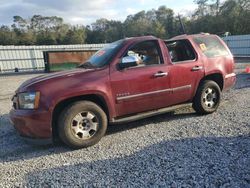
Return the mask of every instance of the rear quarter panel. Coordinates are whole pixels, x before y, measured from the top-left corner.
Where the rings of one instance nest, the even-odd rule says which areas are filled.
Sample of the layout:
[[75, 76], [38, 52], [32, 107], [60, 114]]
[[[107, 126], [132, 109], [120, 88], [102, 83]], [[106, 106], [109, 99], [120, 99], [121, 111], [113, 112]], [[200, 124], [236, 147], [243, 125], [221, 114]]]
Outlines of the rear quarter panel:
[[[235, 82], [235, 78], [234, 69], [235, 65], [234, 64], [234, 59], [229, 49], [222, 39], [215, 35], [211, 35], [214, 37], [220, 42], [227, 51], [228, 53], [228, 55], [209, 58], [205, 55], [199, 46], [199, 45], [194, 42], [193, 43], [198, 53], [200, 54], [204, 64], [205, 76], [211, 75], [216, 73], [222, 75], [223, 79], [223, 89], [227, 89], [233, 86]], [[227, 78], [230, 77], [230, 79]]]

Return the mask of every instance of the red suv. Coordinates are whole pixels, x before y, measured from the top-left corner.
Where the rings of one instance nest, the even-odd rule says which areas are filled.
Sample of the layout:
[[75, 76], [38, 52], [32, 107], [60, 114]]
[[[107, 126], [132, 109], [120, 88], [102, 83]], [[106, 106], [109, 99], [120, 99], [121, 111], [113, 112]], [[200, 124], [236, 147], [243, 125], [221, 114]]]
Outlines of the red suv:
[[104, 136], [108, 124], [114, 123], [127, 122], [174, 110], [181, 107], [191, 104], [198, 114], [207, 114], [216, 111], [220, 103], [222, 91], [227, 89], [234, 85], [236, 79], [233, 56], [223, 41], [215, 35], [200, 34], [196, 35], [184, 35], [175, 37], [169, 40], [162, 40], [151, 36], [147, 36], [123, 39], [110, 44], [100, 50], [76, 69], [40, 76], [24, 82], [17, 90], [13, 98], [13, 108], [10, 113], [11, 120], [21, 136], [38, 141], [51, 142], [57, 136], [68, 145], [74, 148], [88, 147], [96, 143]]

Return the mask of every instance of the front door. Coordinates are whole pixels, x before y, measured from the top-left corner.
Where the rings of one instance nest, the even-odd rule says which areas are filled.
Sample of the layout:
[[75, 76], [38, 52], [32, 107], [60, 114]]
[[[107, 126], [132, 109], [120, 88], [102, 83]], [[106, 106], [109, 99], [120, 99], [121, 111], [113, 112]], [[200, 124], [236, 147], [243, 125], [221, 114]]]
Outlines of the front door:
[[117, 116], [121, 116], [155, 109], [163, 107], [169, 105], [169, 98], [171, 94], [169, 71], [169, 67], [164, 63], [161, 54], [157, 39], [148, 41], [141, 42], [133, 46], [125, 53], [124, 57], [129, 56], [134, 56], [137, 60], [136, 65], [132, 67], [127, 68], [120, 70], [116, 70], [112, 71], [110, 76], [111, 82], [111, 86], [116, 106]]

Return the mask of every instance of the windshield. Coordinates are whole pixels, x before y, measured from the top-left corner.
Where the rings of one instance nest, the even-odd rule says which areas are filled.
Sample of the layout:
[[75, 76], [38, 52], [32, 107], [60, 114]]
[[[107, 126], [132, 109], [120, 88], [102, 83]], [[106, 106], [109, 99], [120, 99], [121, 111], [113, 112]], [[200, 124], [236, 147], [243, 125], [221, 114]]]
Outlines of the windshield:
[[79, 67], [86, 68], [99, 68], [104, 66], [109, 63], [109, 62], [113, 56], [120, 48], [124, 40], [120, 40], [115, 42], [114, 42], [107, 45], [103, 48], [98, 51], [85, 62], [83, 64], [79, 65]]

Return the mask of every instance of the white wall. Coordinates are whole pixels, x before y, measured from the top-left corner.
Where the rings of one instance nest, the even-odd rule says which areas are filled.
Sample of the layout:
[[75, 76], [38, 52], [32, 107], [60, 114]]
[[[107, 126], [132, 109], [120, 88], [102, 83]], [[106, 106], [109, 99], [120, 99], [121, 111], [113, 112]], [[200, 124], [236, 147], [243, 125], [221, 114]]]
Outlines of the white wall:
[[77, 50], [98, 50], [104, 46], [106, 44], [84, 44], [80, 45], [59, 45], [37, 46], [0, 46], [0, 73], [3, 72], [13, 72], [15, 68], [17, 68], [21, 71], [25, 71], [32, 70], [30, 71], [39, 70], [44, 70], [44, 64], [43, 51], [50, 51]]

